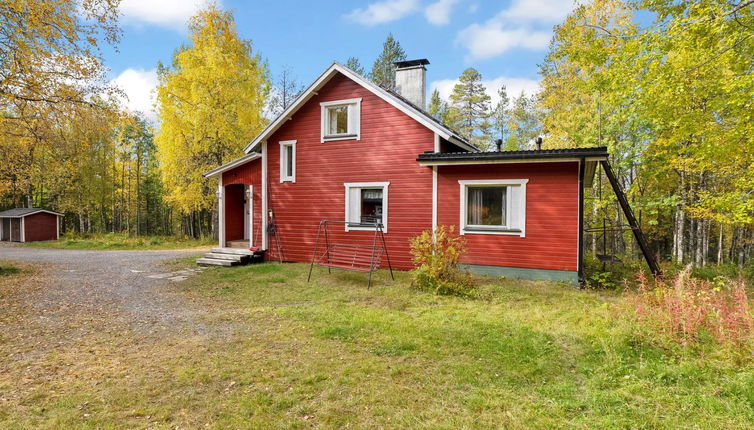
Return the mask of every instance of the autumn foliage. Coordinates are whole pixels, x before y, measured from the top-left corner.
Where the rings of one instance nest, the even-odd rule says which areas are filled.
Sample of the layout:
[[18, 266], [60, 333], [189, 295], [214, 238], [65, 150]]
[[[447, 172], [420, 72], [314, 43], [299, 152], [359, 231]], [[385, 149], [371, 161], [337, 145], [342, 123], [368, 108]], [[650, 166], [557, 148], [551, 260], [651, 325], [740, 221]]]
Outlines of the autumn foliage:
[[454, 234], [455, 227], [439, 226], [435, 231], [434, 236], [431, 230], [426, 230], [411, 240], [411, 248], [412, 260], [416, 266], [412, 273], [412, 286], [419, 289], [429, 291], [443, 295], [470, 295], [474, 286], [470, 275], [459, 270], [459, 259], [465, 252], [465, 242], [463, 238]]
[[719, 344], [727, 344], [740, 345], [754, 340], [754, 316], [747, 294], [744, 280], [733, 281], [721, 278], [710, 281], [690, 277], [691, 268], [688, 267], [670, 281], [659, 280], [652, 285], [642, 272], [639, 276], [639, 289], [632, 297], [637, 319], [640, 324], [676, 342], [687, 345], [706, 339], [710, 339]]

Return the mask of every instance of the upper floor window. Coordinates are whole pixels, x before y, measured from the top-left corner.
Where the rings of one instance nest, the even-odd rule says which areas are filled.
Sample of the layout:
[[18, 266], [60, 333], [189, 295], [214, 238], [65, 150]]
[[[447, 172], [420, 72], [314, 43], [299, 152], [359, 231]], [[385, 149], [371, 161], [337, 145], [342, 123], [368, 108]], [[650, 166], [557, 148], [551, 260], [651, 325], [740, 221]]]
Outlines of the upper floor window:
[[296, 140], [290, 141], [280, 141], [280, 182], [296, 182]]
[[507, 179], [503, 180], [475, 180], [459, 181], [461, 210], [460, 216], [461, 234], [477, 233], [486, 234], [505, 234], [525, 236], [526, 214], [526, 179]]
[[321, 107], [321, 142], [335, 140], [360, 140], [360, 108], [361, 98], [356, 99], [340, 100], [320, 103]]

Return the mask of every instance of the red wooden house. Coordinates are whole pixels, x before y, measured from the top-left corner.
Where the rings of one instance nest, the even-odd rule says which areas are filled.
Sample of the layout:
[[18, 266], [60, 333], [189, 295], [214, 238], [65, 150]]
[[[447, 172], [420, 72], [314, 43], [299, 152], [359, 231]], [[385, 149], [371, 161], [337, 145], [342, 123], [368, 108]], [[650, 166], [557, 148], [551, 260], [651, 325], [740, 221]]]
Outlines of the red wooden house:
[[462, 261], [469, 270], [492, 275], [577, 282], [582, 278], [582, 224], [583, 188], [589, 185], [597, 163], [607, 158], [606, 148], [481, 152], [463, 137], [424, 112], [426, 60], [397, 63], [395, 92], [377, 85], [338, 63], [332, 65], [246, 147], [247, 155], [209, 172], [205, 176], [219, 179], [220, 217], [220, 248], [237, 244], [267, 250], [265, 258], [310, 263], [320, 220], [347, 221], [329, 231], [329, 240], [344, 243], [369, 243], [374, 234], [374, 221], [384, 225], [384, 236], [393, 268], [410, 269], [409, 239], [439, 225], [454, 225], [466, 239], [468, 252]]

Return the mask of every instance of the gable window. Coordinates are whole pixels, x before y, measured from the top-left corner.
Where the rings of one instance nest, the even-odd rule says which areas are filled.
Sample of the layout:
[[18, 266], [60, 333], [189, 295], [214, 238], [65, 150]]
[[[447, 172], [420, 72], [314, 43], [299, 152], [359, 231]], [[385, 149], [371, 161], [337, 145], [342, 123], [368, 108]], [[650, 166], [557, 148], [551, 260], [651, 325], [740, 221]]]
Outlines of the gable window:
[[526, 185], [529, 180], [523, 179], [517, 180], [481, 180], [459, 181], [460, 187], [460, 203], [461, 211], [460, 216], [461, 234], [477, 233], [482, 234], [503, 234], [525, 236], [526, 198]]
[[383, 231], [387, 233], [387, 226], [388, 190], [389, 182], [376, 182], [372, 183], [348, 183], [344, 184], [345, 188], [346, 231], [353, 230], [374, 230], [374, 223], [381, 223]]
[[280, 141], [280, 182], [296, 182], [296, 140], [290, 141]]
[[360, 108], [361, 98], [356, 99], [340, 100], [320, 103], [321, 107], [321, 141], [346, 140], [360, 140]]

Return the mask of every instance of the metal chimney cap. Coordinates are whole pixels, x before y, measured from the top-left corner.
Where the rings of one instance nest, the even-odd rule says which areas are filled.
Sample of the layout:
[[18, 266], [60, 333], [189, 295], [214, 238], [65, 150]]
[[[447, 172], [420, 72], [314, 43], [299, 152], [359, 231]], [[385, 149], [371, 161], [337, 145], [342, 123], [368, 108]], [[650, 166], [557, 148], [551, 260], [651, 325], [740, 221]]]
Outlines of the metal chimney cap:
[[426, 59], [418, 59], [414, 60], [399, 61], [392, 63], [399, 69], [414, 67], [419, 66], [424, 66], [430, 64], [430, 62]]

